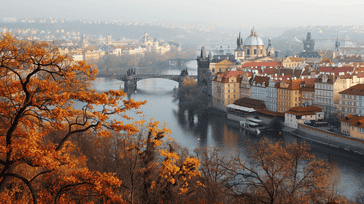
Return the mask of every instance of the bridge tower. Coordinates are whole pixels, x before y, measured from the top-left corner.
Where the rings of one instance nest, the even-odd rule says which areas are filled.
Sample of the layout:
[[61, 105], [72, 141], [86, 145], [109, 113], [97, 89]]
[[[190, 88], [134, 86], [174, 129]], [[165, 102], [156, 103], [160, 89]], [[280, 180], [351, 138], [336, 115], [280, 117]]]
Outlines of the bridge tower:
[[208, 57], [206, 57], [206, 53], [204, 45], [203, 47], [202, 45], [200, 57], [199, 55], [197, 58], [198, 70], [197, 80], [198, 78], [198, 88], [200, 89], [204, 92], [210, 97], [212, 97], [212, 83], [211, 79], [212, 77], [211, 72], [209, 67], [210, 65], [210, 56]]
[[137, 87], [137, 80], [135, 80], [135, 77], [134, 77], [136, 69], [134, 68], [129, 68], [127, 72], [127, 74], [124, 78], [123, 80], [124, 82], [124, 87], [132, 88], [136, 89]]

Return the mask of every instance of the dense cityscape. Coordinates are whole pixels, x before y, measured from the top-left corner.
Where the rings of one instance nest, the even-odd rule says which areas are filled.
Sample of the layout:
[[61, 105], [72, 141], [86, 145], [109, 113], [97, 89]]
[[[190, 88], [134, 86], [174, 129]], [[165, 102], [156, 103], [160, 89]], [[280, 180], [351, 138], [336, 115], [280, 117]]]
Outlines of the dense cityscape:
[[228, 25], [197, 22], [163, 22], [82, 20], [50, 18], [27, 18], [3, 17], [0, 23], [0, 128], [2, 133], [0, 139], [0, 203], [242, 203], [315, 203], [319, 204], [364, 203], [363, 169], [364, 153], [364, 43], [363, 38], [364, 26], [313, 26], [290, 28], [240, 28], [235, 22]]

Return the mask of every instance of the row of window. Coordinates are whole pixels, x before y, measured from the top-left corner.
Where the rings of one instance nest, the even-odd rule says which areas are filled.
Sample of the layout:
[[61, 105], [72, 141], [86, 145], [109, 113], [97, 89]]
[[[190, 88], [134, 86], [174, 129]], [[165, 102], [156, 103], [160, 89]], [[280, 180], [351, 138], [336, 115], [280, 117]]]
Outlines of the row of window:
[[355, 114], [356, 112], [356, 108], [348, 108], [342, 107], [342, 112], [352, 113]]
[[327, 96], [331, 96], [334, 94], [330, 91], [324, 91], [316, 90], [315, 93], [317, 95]]
[[303, 93], [303, 98], [313, 98], [313, 96], [314, 94], [309, 93], [305, 93], [304, 95]]
[[364, 133], [364, 128], [362, 128], [358, 127], [357, 130], [358, 133]]
[[[250, 54], [251, 50], [249, 49], [247, 49], [247, 55], [251, 55], [251, 52]], [[253, 49], [253, 54], [256, 55], [257, 53], [257, 49]], [[260, 54], [262, 54], [262, 49], [260, 49], [259, 51], [258, 49], [258, 53], [260, 50]]]
[[315, 103], [322, 103], [330, 105], [332, 105], [332, 99], [328, 98], [330, 99], [324, 98], [316, 98], [314, 99]]
[[333, 90], [333, 86], [329, 85], [319, 84], [315, 84], [315, 88], [318, 89], [320, 89]]
[[352, 106], [356, 106], [356, 102], [354, 101], [355, 102], [351, 101], [342, 101], [342, 103], [340, 104], [346, 105], [344, 104]]
[[[355, 95], [350, 95], [340, 94], [340, 97], [344, 99], [346, 98], [349, 99], [355, 99]], [[364, 98], [361, 96], [356, 96], [356, 99], [359, 100], [363, 100]]]

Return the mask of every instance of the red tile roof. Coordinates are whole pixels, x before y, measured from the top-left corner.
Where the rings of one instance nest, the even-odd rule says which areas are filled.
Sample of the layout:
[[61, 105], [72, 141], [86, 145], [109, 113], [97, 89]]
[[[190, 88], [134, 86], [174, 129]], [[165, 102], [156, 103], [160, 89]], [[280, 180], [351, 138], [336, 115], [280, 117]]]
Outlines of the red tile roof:
[[226, 83], [228, 82], [230, 77], [234, 76], [237, 77], [238, 80], [236, 81], [240, 81], [240, 77], [238, 76], [243, 76], [244, 74], [244, 72], [242, 71], [236, 71], [228, 70], [230, 71], [221, 72], [217, 73], [214, 75], [215, 77], [213, 81], [217, 81], [217, 76], [220, 75], [222, 79], [221, 78], [221, 82]]
[[358, 84], [356, 85], [351, 87], [347, 89], [340, 92], [338, 93], [341, 94], [357, 95], [359, 95], [364, 96], [364, 84]]
[[253, 85], [255, 81], [256, 84], [258, 84], [262, 85], [264, 81], [265, 87], [268, 87], [269, 85], [269, 83], [270, 77], [260, 76], [255, 76], [253, 79], [252, 83]]
[[349, 115], [345, 117], [341, 119], [340, 118], [340, 122], [345, 122], [350, 124], [350, 126], [360, 127], [364, 127], [364, 116], [359, 116]]
[[322, 109], [316, 106], [309, 106], [307, 107], [293, 107], [289, 109], [289, 110], [284, 113], [286, 113], [299, 116], [306, 115], [314, 115], [318, 112], [322, 112]]
[[264, 102], [260, 100], [254, 99], [244, 97], [242, 98], [241, 98], [235, 101], [233, 104], [245, 107], [252, 108], [257, 110], [261, 109], [265, 109], [266, 108]]
[[340, 72], [346, 73], [348, 72], [352, 72], [354, 71], [354, 67], [352, 66], [349, 66], [345, 67], [319, 67], [319, 72], [322, 73], [320, 72], [327, 73], [335, 73], [335, 75], [339, 75]]
[[242, 67], [263, 67], [261, 66], [269, 67], [273, 67], [278, 66], [276, 67], [281, 67], [281, 62], [250, 62], [242, 64]]

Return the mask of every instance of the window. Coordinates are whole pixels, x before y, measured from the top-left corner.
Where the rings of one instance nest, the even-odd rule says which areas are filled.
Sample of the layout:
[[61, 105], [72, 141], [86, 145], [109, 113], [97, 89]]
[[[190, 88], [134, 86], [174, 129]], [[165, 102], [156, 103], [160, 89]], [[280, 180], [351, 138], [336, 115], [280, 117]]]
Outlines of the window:
[[247, 49], [247, 55], [250, 55], [250, 49]]
[[254, 50], [254, 55], [258, 54], [257, 53], [257, 50], [255, 48]]

